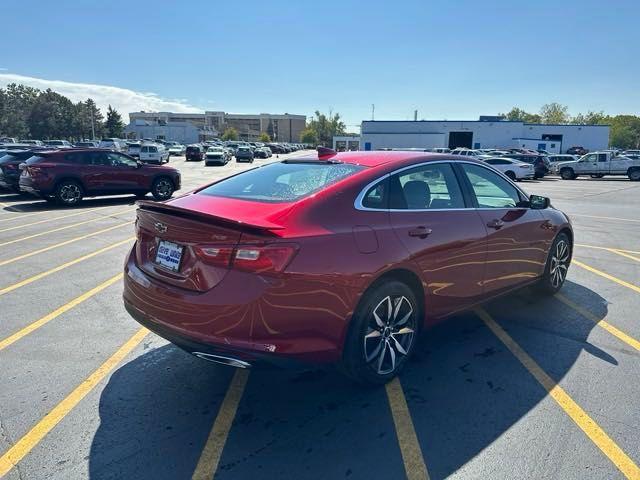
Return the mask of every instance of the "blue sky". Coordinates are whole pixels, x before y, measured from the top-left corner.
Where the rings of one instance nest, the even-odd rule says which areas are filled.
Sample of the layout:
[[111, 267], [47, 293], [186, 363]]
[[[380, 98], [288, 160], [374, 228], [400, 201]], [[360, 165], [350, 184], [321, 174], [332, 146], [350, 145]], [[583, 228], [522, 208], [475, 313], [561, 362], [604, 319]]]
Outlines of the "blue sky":
[[88, 92], [102, 103], [112, 102], [124, 109], [224, 110], [230, 112], [258, 112], [311, 114], [315, 110], [340, 112], [353, 132], [360, 121], [371, 117], [371, 104], [376, 104], [376, 119], [410, 119], [417, 108], [419, 119], [475, 119], [480, 114], [495, 114], [516, 105], [535, 112], [543, 103], [557, 101], [568, 105], [571, 113], [597, 109], [612, 113], [640, 113], [640, 67], [638, 23], [640, 8], [639, 1], [402, 1], [261, 1], [225, 2], [205, 0], [175, 2], [127, 1], [2, 1], [3, 47], [0, 52], [0, 85], [17, 80], [80, 97]]

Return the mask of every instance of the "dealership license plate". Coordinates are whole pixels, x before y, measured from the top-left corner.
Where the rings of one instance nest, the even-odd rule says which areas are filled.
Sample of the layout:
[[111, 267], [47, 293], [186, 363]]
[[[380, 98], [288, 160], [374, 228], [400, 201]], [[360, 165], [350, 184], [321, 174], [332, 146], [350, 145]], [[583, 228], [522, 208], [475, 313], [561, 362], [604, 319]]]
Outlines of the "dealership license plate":
[[156, 254], [155, 263], [170, 270], [175, 272], [179, 271], [180, 263], [183, 252], [183, 246], [164, 240], [159, 240], [158, 249]]

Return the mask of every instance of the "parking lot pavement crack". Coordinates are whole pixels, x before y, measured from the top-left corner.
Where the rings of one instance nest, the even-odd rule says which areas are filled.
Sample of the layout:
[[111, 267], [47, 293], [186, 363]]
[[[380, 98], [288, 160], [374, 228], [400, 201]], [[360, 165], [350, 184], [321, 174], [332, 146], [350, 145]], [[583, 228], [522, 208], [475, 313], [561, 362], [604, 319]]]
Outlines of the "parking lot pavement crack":
[[[6, 443], [9, 447], [9, 448], [13, 447], [15, 443], [9, 434], [2, 420], [2, 418], [0, 415], [0, 437], [4, 443]], [[17, 463], [14, 467], [19, 479], [21, 480], [24, 478], [20, 469], [20, 467]]]

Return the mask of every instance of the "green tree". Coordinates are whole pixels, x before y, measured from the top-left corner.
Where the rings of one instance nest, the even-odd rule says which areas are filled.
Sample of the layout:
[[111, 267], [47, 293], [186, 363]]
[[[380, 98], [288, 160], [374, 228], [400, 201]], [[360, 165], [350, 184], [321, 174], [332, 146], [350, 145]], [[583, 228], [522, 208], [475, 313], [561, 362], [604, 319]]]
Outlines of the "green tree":
[[568, 107], [560, 104], [556, 102], [554, 102], [543, 105], [540, 110], [540, 115], [542, 123], [549, 124], [564, 124], [569, 123], [570, 117], [568, 113]]
[[264, 132], [262, 132], [259, 137], [259, 141], [265, 143], [271, 142], [271, 139], [268, 133]]
[[103, 137], [104, 127], [104, 117], [93, 100], [89, 98], [85, 102], [80, 102], [75, 105], [75, 119], [74, 126], [75, 136], [80, 139], [89, 138], [95, 139]]
[[302, 143], [315, 145], [317, 142], [317, 136], [315, 130], [308, 127], [301, 132], [300, 136], [300, 140]]
[[34, 88], [13, 83], [7, 85], [6, 89], [0, 89], [0, 132], [4, 135], [21, 138], [26, 138], [30, 137], [29, 124], [28, 120], [31, 114], [31, 111], [40, 91]]
[[222, 139], [226, 141], [233, 141], [238, 140], [239, 137], [238, 132], [234, 127], [230, 127], [226, 128], [222, 136]]
[[334, 114], [330, 112], [328, 115], [315, 111], [315, 117], [310, 120], [305, 129], [311, 129], [315, 134], [318, 145], [331, 146], [333, 142], [333, 136], [345, 134], [346, 129], [345, 125], [338, 113]]
[[125, 126], [119, 113], [109, 105], [108, 106], [106, 120], [104, 125], [106, 133], [108, 137], [114, 137], [119, 138], [123, 136]]
[[640, 148], [640, 117], [632, 115], [618, 115], [613, 117], [609, 117], [610, 131], [610, 137], [609, 142], [611, 146], [621, 148]]
[[506, 120], [513, 121], [521, 121], [527, 123], [540, 123], [541, 119], [539, 114], [533, 114], [529, 113], [522, 109], [518, 107], [513, 107], [508, 113], [500, 115], [505, 117]]
[[583, 125], [589, 125], [608, 124], [610, 119], [603, 111], [597, 112], [589, 111], [585, 114], [579, 113], [571, 119], [570, 123], [574, 124]]
[[35, 100], [29, 114], [27, 121], [31, 138], [38, 138], [47, 139], [56, 138], [72, 138], [74, 135], [74, 115], [75, 111], [74, 104], [66, 97], [55, 92], [48, 88], [46, 91], [40, 93]]

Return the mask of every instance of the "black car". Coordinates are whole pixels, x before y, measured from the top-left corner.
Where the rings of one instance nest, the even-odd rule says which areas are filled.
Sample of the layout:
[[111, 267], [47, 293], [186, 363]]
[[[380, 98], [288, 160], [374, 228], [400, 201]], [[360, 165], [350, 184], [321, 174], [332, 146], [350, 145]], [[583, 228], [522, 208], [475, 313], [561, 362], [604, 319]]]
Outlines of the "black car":
[[254, 160], [254, 153], [249, 146], [239, 146], [235, 152], [236, 162], [246, 161], [252, 163]]
[[186, 158], [186, 161], [190, 161], [194, 160], [197, 161], [201, 161], [205, 159], [205, 154], [206, 148], [202, 145], [197, 144], [187, 145], [185, 154]]
[[34, 155], [34, 152], [42, 150], [51, 150], [49, 149], [36, 147], [31, 149], [12, 150], [0, 155], [0, 187], [16, 192], [20, 192], [19, 181], [21, 172], [19, 166], [22, 163]]
[[286, 152], [285, 148], [281, 145], [276, 143], [270, 143], [266, 145], [271, 149], [272, 153], [277, 154], [282, 154], [286, 153]]
[[584, 155], [588, 153], [588, 150], [586, 149], [581, 146], [573, 146], [566, 150], [567, 155], [568, 154], [577, 155]]
[[548, 160], [545, 156], [539, 155], [528, 154], [518, 153], [512, 153], [503, 155], [504, 157], [509, 158], [523, 162], [531, 164], [534, 166], [534, 178], [543, 178], [550, 171], [549, 166], [550, 165]]

